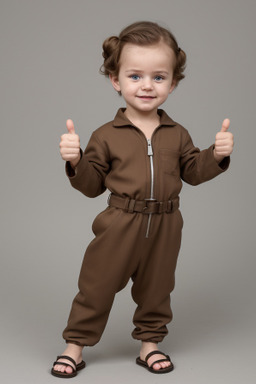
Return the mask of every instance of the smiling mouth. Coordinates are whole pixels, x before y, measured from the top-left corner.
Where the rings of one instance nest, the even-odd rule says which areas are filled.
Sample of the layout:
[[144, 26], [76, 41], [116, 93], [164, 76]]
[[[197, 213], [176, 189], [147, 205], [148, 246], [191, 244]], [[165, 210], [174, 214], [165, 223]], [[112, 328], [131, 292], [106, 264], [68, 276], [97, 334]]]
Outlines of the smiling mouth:
[[157, 97], [153, 96], [149, 96], [143, 95], [145, 96], [137, 96], [138, 98], [148, 100], [154, 99]]

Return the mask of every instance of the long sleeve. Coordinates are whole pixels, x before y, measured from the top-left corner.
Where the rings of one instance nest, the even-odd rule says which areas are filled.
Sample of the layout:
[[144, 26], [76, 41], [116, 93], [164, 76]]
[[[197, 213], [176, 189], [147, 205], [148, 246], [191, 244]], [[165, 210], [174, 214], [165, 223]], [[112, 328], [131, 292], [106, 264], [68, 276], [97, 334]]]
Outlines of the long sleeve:
[[230, 161], [230, 157], [225, 157], [219, 165], [216, 161], [213, 153], [214, 145], [212, 145], [207, 149], [200, 151], [199, 148], [195, 147], [190, 136], [185, 128], [183, 132], [184, 136], [182, 141], [183, 145], [182, 146], [180, 163], [181, 167], [181, 178], [189, 184], [193, 185], [197, 185], [212, 179], [218, 175], [222, 173], [228, 169]]
[[105, 178], [109, 171], [110, 167], [110, 162], [108, 152], [103, 143], [100, 142], [95, 133], [93, 133], [84, 152], [84, 154], [80, 149], [81, 158], [74, 172], [69, 162], [66, 162], [66, 173], [69, 178], [71, 185], [76, 189], [85, 195], [89, 197], [95, 197], [101, 194], [106, 190], [105, 183]]

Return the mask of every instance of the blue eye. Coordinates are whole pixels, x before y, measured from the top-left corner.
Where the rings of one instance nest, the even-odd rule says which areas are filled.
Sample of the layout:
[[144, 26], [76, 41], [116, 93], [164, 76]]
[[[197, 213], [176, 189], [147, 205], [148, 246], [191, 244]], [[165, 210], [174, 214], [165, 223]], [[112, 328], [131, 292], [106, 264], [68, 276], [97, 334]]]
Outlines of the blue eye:
[[130, 76], [131, 79], [136, 81], [139, 80], [140, 76], [135, 74]]
[[164, 79], [163, 76], [156, 76], [155, 79], [155, 81], [159, 82], [163, 80]]

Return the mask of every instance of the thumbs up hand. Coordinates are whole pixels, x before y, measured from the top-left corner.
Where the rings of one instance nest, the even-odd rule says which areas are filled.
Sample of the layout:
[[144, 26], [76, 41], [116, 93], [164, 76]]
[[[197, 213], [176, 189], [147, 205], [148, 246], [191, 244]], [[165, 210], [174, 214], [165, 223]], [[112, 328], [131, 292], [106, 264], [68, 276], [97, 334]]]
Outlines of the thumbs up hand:
[[225, 157], [230, 156], [233, 150], [234, 144], [233, 138], [233, 134], [229, 132], [228, 131], [230, 123], [230, 119], [225, 119], [222, 124], [222, 126], [221, 131], [217, 133], [215, 140], [214, 156], [217, 162], [221, 162], [224, 158]]
[[60, 147], [60, 151], [62, 159], [66, 161], [69, 161], [72, 167], [75, 168], [78, 163], [80, 159], [80, 141], [79, 137], [75, 132], [74, 124], [72, 120], [68, 119], [66, 123], [66, 128], [67, 126], [68, 133], [64, 134], [61, 136]]

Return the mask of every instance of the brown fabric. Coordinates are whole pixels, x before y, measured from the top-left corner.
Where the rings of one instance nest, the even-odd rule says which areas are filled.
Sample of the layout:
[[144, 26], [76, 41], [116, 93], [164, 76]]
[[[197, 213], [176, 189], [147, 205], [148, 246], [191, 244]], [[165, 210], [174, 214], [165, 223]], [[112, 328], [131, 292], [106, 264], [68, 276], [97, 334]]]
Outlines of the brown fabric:
[[[90, 140], [74, 173], [69, 163], [66, 164], [66, 171], [73, 187], [89, 197], [96, 197], [107, 189], [116, 195], [132, 198], [136, 200], [143, 200], [150, 197], [150, 166], [147, 153], [147, 141], [142, 131], [132, 125], [120, 108], [114, 120], [102, 126], [92, 133]], [[160, 125], [153, 134], [152, 143], [154, 154], [154, 167], [155, 171], [154, 196], [158, 201], [164, 201], [172, 199], [178, 196], [182, 187], [182, 180], [192, 185], [196, 185], [211, 179], [225, 171], [228, 167], [230, 158], [226, 157], [219, 166], [213, 156], [213, 145], [202, 151], [195, 147], [187, 130], [173, 120], [163, 111], [159, 109], [160, 119]]]
[[172, 320], [172, 312], [170, 306], [170, 293], [174, 287], [174, 275], [180, 244], [183, 221], [179, 209], [171, 214], [152, 215], [152, 222], [149, 239], [145, 237], [148, 216], [140, 213], [129, 213], [117, 208], [108, 207], [95, 218], [92, 226], [95, 237], [89, 245], [86, 251], [79, 278], [79, 292], [74, 300], [68, 324], [63, 334], [64, 340], [82, 345], [92, 346], [99, 341], [106, 324], [113, 301], [116, 293], [123, 289], [131, 277], [133, 281], [132, 296], [137, 306], [134, 318], [135, 328], [132, 335], [136, 339], [155, 342], [160, 342], [167, 333], [166, 324]]
[[[87, 248], [79, 277], [79, 292], [74, 300], [67, 326], [63, 333], [64, 340], [80, 345], [94, 345], [99, 341], [106, 324], [115, 294], [126, 286], [130, 278], [133, 280], [132, 296], [137, 306], [133, 319], [135, 326], [132, 336], [136, 339], [145, 341], [160, 342], [168, 332], [166, 325], [173, 319], [170, 304], [170, 295], [175, 285], [175, 271], [180, 244], [183, 221], [179, 208], [169, 213], [165, 212], [151, 215], [149, 237], [145, 238], [149, 215], [134, 211], [131, 202], [129, 211], [111, 206], [107, 208], [96, 217], [92, 226], [95, 237]], [[94, 131], [75, 171], [66, 163], [66, 171], [72, 186], [89, 197], [95, 197], [108, 189], [115, 195], [130, 201], [142, 201], [150, 197], [150, 164], [147, 152], [147, 141], [143, 133], [131, 123], [120, 108], [114, 120]], [[219, 166], [213, 157], [213, 146], [201, 151], [194, 146], [187, 130], [167, 116], [164, 111], [159, 110], [160, 124], [152, 136], [154, 171], [154, 197], [158, 202], [177, 201], [182, 185], [182, 180], [193, 185], [207, 181], [225, 171], [228, 167], [230, 159], [226, 157]]]
[[107, 202], [109, 206], [122, 209], [130, 213], [139, 212], [145, 214], [160, 214], [165, 212], [167, 213], [171, 213], [179, 207], [179, 198], [162, 202], [147, 200], [140, 201], [128, 198], [124, 198], [111, 194], [110, 195]]

